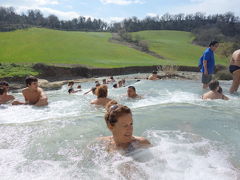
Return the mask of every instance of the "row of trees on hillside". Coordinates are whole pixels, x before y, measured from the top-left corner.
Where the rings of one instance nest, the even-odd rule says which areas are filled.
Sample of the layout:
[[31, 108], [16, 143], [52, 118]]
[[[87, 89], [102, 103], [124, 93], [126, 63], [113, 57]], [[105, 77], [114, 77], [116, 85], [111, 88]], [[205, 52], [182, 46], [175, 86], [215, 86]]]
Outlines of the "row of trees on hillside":
[[125, 19], [121, 22], [112, 24], [111, 31], [117, 31], [122, 28], [129, 32], [134, 32], [144, 30], [177, 30], [184, 31], [193, 32], [196, 36], [195, 42], [202, 45], [206, 45], [206, 44], [210, 39], [234, 41], [236, 40], [239, 41], [240, 39], [240, 18], [236, 16], [233, 13], [230, 12], [223, 14], [210, 15], [206, 16], [205, 14], [201, 13], [190, 14], [188, 15], [180, 14], [174, 15], [166, 14], [160, 17], [159, 16], [153, 17], [146, 17], [145, 19], [141, 20], [136, 17]]
[[1, 7], [0, 8], [0, 31], [9, 31], [24, 28], [35, 26], [39, 27], [43, 27], [56, 29], [65, 30], [89, 31], [106, 31], [108, 26], [108, 24], [100, 19], [96, 19], [86, 18], [82, 16], [67, 21], [61, 20], [56, 16], [54, 15], [49, 15], [48, 17], [44, 17], [40, 10], [29, 10], [25, 15], [24, 13], [20, 15], [15, 12], [14, 8], [10, 7], [9, 8]]

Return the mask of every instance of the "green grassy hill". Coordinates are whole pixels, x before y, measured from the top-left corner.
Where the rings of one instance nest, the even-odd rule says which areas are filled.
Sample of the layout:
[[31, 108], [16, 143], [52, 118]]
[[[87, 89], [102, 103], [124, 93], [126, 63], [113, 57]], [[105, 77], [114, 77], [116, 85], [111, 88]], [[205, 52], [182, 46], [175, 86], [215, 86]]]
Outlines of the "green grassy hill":
[[[9, 65], [9, 63], [21, 64], [44, 63], [63, 65], [78, 64], [93, 67], [116, 67], [135, 66], [158, 65], [162, 65], [171, 64], [178, 65], [197, 66], [198, 60], [205, 48], [191, 44], [193, 38], [192, 34], [188, 32], [174, 31], [144, 31], [132, 33], [133, 37], [137, 34], [143, 39], [149, 42], [150, 50], [164, 57], [166, 59], [160, 59], [126, 46], [110, 42], [108, 39], [112, 37], [111, 33], [95, 32], [82, 32], [62, 31], [40, 28], [31, 28], [31, 29], [12, 31], [14, 32], [0, 32], [0, 63], [5, 64], [0, 67], [0, 78], [4, 76], [22, 74], [21, 75], [32, 73], [31, 74], [37, 73], [30, 67], [26, 66], [22, 67], [18, 65]], [[216, 58], [217, 64], [227, 64], [227, 60], [217, 55]]]
[[[199, 59], [206, 47], [202, 47], [197, 45], [192, 44], [193, 36], [190, 32], [176, 31], [167, 31], [163, 30], [161, 31], [144, 31], [133, 33], [133, 37], [138, 34], [143, 40], [147, 40], [149, 44], [150, 50], [155, 52], [161, 55], [166, 58], [169, 62], [171, 64], [177, 65], [196, 66]], [[227, 63], [227, 59], [217, 54], [215, 57], [216, 63], [217, 64], [221, 64], [226, 65]]]
[[52, 30], [48, 29], [33, 28], [26, 30], [20, 30], [12, 32], [0, 32], [0, 62], [23, 63], [33, 63], [40, 62], [44, 63], [65, 64], [79, 64], [96, 67], [111, 67], [136, 66], [163, 64], [167, 63], [163, 60], [159, 59], [125, 46], [112, 43], [108, 41], [111, 36], [111, 33], [82, 32], [72, 32]]

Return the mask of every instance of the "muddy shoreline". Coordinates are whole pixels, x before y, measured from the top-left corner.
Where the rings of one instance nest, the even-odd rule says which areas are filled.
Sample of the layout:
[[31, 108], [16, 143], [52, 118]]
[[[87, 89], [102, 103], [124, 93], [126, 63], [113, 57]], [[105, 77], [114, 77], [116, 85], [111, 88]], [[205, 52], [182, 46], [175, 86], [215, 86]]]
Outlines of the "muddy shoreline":
[[[146, 79], [147, 75], [142, 74], [148, 74], [155, 70], [159, 72], [158, 74], [161, 79], [180, 79], [199, 80], [200, 76], [199, 69], [198, 67], [182, 66], [139, 66], [116, 68], [92, 68], [80, 66], [74, 67], [63, 67], [47, 65], [39, 63], [34, 65], [33, 64], [33, 68], [41, 73], [37, 76], [40, 80], [39, 81], [40, 86], [46, 90], [50, 90], [59, 89], [65, 84], [72, 80], [79, 83], [89, 81], [93, 81], [97, 78], [103, 77], [123, 75], [138, 74], [138, 77], [134, 77], [134, 79]], [[10, 77], [8, 78], [0, 78], [2, 80], [8, 81], [11, 85], [11, 90], [16, 90], [21, 89], [25, 87], [24, 81], [26, 77]]]

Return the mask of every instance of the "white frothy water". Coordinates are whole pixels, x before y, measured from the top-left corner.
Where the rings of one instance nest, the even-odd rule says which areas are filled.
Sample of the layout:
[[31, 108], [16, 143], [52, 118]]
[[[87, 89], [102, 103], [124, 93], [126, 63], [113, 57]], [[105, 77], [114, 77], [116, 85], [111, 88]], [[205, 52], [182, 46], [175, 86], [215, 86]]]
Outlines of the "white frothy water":
[[[0, 111], [0, 169], [1, 179], [111, 179], [135, 179], [200, 180], [204, 179], [219, 180], [239, 180], [240, 157], [239, 150], [240, 146], [239, 137], [240, 133], [239, 108], [240, 102], [238, 96], [230, 96], [230, 101], [217, 100], [213, 101], [204, 101], [199, 98], [203, 92], [198, 81], [175, 81], [171, 80], [154, 82], [143, 80], [139, 82], [133, 80], [126, 83], [136, 86], [138, 95], [143, 95], [143, 99], [131, 100], [125, 96], [127, 87], [116, 89], [109, 86], [109, 96], [120, 103], [128, 106], [132, 109], [134, 118], [134, 134], [145, 137], [154, 145], [146, 150], [138, 150], [127, 155], [115, 154], [107, 154], [101, 144], [96, 143], [96, 137], [110, 135], [103, 119], [104, 109], [90, 105], [90, 101], [95, 98], [91, 93], [83, 95], [95, 83], [82, 83], [83, 91], [76, 94], [68, 95], [66, 86], [60, 90], [47, 92], [50, 102], [49, 106], [40, 108], [29, 106], [1, 106]], [[221, 82], [225, 93], [230, 82]], [[14, 94], [21, 100], [21, 94]]]

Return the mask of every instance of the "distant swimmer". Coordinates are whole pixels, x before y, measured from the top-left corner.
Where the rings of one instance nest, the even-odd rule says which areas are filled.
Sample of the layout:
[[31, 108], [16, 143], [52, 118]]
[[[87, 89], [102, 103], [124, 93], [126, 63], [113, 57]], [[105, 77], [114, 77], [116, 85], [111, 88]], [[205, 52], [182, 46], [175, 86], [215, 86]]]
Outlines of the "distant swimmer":
[[96, 88], [100, 86], [100, 85], [99, 81], [95, 81], [95, 87], [93, 87], [88, 91], [83, 94], [85, 95], [89, 93], [92, 92], [93, 95], [96, 95]]
[[108, 84], [106, 79], [103, 79], [102, 82], [102, 84]]
[[125, 87], [126, 81], [125, 79], [122, 79], [122, 86]]
[[203, 54], [199, 60], [199, 64], [200, 70], [202, 73], [202, 80], [203, 88], [206, 89], [208, 88], [209, 84], [212, 79], [212, 75], [214, 74], [215, 62], [214, 53], [217, 49], [219, 45], [220, 44], [216, 41], [212, 41], [211, 43], [210, 41], [209, 47], [205, 50]]
[[222, 88], [219, 86], [219, 82], [215, 80], [214, 80], [209, 83], [209, 87], [210, 91], [206, 93], [201, 97], [204, 99], [218, 99], [229, 100], [229, 98], [225, 96], [222, 92]]
[[110, 76], [108, 80], [107, 79], [107, 83], [111, 83], [115, 82], [115, 80], [113, 76]]
[[33, 76], [28, 76], [25, 81], [27, 87], [21, 91], [25, 99], [25, 104], [28, 104], [38, 106], [44, 106], [48, 105], [48, 99], [43, 90], [44, 89], [39, 88], [38, 85], [38, 80], [37, 78]]
[[85, 92], [84, 95], [89, 94], [87, 93], [92, 92], [93, 95], [96, 95], [96, 90], [97, 88], [96, 87], [92, 87], [89, 91]]
[[97, 97], [97, 99], [92, 101], [91, 104], [100, 105], [105, 107], [108, 102], [112, 100], [112, 99], [107, 98], [108, 92], [108, 87], [106, 85], [102, 85], [98, 87], [97, 88], [95, 92]]
[[122, 87], [123, 85], [123, 81], [121, 80], [119, 81], [118, 82], [118, 88]]
[[69, 94], [73, 93], [77, 93], [77, 92], [81, 91], [81, 85], [78, 85], [77, 87], [77, 91], [76, 89], [75, 91], [73, 87], [75, 83], [73, 82], [75, 81], [70, 81], [68, 84], [68, 89], [69, 87], [68, 92]]
[[229, 93], [233, 93], [237, 92], [238, 89], [240, 84], [240, 49], [236, 50], [232, 55], [232, 57], [230, 63], [229, 70], [232, 74], [233, 75], [233, 79], [231, 87], [229, 91], [231, 92]]
[[0, 104], [3, 104], [10, 103], [15, 99], [14, 96], [6, 94], [9, 92], [7, 92], [7, 88], [6, 88], [2, 86], [2, 88], [0, 85]]
[[148, 140], [143, 137], [141, 137], [133, 136], [133, 124], [132, 113], [130, 109], [126, 106], [121, 105], [117, 104], [113, 104], [115, 105], [110, 106], [106, 113], [105, 114], [105, 121], [109, 130], [111, 131], [112, 135], [113, 136], [103, 137], [99, 138], [100, 141], [106, 145], [106, 151], [110, 152], [119, 151], [119, 150], [125, 153], [128, 153], [140, 148], [147, 148], [151, 146], [151, 144]]
[[141, 96], [139, 96], [136, 92], [136, 90], [134, 86], [129, 86], [127, 90], [127, 94], [128, 98], [141, 98]]
[[157, 74], [157, 71], [153, 71], [152, 73], [148, 78], [148, 80], [159, 80], [159, 78]]

